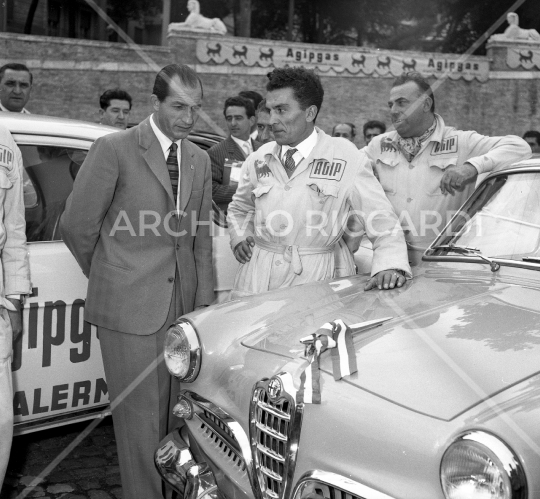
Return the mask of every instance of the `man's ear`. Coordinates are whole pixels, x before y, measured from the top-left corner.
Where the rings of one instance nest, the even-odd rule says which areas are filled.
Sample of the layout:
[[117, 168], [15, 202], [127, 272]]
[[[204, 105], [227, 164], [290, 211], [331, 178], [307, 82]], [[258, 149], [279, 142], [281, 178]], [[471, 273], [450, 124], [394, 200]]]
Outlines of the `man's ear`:
[[155, 112], [159, 111], [160, 103], [160, 102], [158, 98], [155, 94], [152, 94], [151, 97], [152, 106]]
[[424, 95], [424, 103], [423, 108], [425, 112], [429, 112], [430, 111], [432, 106], [433, 100], [432, 98], [426, 95]]
[[100, 123], [103, 118], [105, 111], [101, 108], [100, 109], [99, 107], [98, 112]]
[[249, 118], [249, 121], [252, 128], [257, 122], [256, 116], [253, 116]]
[[307, 122], [314, 122], [317, 115], [317, 110], [318, 112], [317, 106], [313, 105], [308, 107], [307, 107], [305, 111], [306, 119]]

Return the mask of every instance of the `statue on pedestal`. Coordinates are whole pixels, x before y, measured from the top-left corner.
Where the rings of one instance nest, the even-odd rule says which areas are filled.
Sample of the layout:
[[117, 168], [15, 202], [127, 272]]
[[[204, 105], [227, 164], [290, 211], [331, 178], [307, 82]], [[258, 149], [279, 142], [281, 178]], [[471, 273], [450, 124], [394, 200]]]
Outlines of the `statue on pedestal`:
[[519, 19], [518, 14], [511, 12], [507, 14], [508, 26], [503, 34], [497, 34], [490, 37], [490, 41], [501, 41], [521, 43], [524, 42], [533, 42], [540, 43], [540, 35], [536, 29], [524, 29], [519, 26]]
[[227, 35], [227, 29], [224, 23], [218, 18], [209, 19], [200, 14], [200, 5], [198, 0], [189, 0], [187, 4], [188, 11], [190, 12], [185, 21], [186, 22], [174, 23], [169, 24], [169, 33], [177, 31], [196, 31], [212, 33], [223, 35]]

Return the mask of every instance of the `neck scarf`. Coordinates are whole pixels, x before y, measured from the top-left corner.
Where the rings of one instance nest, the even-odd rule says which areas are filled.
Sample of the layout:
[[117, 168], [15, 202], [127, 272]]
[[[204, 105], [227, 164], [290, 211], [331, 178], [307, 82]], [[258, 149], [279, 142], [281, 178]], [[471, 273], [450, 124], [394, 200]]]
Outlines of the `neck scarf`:
[[436, 127], [437, 122], [435, 119], [433, 123], [420, 137], [412, 137], [406, 138], [398, 137], [398, 145], [401, 151], [405, 156], [410, 163], [418, 153], [421, 148], [423, 143], [431, 136], [434, 131]]

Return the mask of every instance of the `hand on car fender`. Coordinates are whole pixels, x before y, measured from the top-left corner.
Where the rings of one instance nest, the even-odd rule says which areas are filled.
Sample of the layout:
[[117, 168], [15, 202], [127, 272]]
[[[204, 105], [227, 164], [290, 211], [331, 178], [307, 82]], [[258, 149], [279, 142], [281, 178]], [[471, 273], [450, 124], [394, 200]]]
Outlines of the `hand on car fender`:
[[475, 167], [469, 163], [465, 163], [460, 166], [451, 166], [446, 169], [440, 183], [440, 187], [443, 194], [449, 193], [450, 195], [454, 195], [455, 191], [462, 192], [466, 185], [470, 183], [476, 179], [478, 173]]
[[234, 250], [234, 255], [238, 262], [244, 264], [250, 261], [252, 254], [251, 248], [255, 246], [255, 242], [253, 236], [248, 236], [245, 240], [237, 244]]
[[375, 275], [369, 280], [364, 289], [365, 291], [375, 288], [383, 290], [398, 288], [402, 287], [406, 281], [406, 277], [397, 270], [393, 269], [381, 271]]

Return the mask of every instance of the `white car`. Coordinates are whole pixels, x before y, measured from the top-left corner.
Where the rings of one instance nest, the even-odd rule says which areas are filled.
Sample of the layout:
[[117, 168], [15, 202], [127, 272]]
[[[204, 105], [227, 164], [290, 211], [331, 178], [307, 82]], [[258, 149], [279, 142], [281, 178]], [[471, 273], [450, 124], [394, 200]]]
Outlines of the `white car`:
[[[102, 415], [109, 402], [96, 329], [83, 321], [87, 281], [75, 260], [61, 239], [58, 222], [73, 186], [74, 179], [91, 145], [97, 138], [109, 133], [115, 133], [119, 129], [85, 122], [42, 116], [0, 113], [0, 122], [10, 130], [22, 153], [25, 170], [24, 193], [32, 285], [32, 293], [24, 307], [24, 329], [22, 337], [14, 346], [13, 364], [15, 433], [20, 434], [91, 418]], [[223, 214], [216, 209], [213, 230], [215, 285], [217, 300], [223, 300], [228, 296], [238, 265], [230, 249]], [[205, 150], [222, 139], [212, 134], [192, 133], [189, 139]]]

